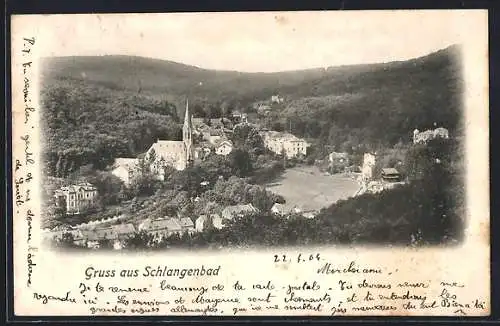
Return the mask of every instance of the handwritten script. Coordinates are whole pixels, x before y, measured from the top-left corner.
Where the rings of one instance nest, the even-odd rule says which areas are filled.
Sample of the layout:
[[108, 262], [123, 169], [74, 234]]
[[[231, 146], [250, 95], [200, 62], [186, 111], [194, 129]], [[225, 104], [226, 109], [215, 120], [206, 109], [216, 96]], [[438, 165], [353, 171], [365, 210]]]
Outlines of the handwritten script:
[[[462, 300], [467, 291], [466, 285], [450, 280], [436, 281], [414, 278], [403, 280], [397, 276], [398, 270], [387, 270], [381, 266], [367, 266], [357, 261], [341, 264], [325, 261], [317, 255], [306, 263], [315, 277], [299, 279], [291, 283], [265, 277], [259, 280], [235, 280], [229, 284], [222, 281], [224, 277], [224, 269], [219, 266], [198, 266], [186, 268], [164, 265], [125, 269], [101, 268], [89, 265], [82, 273], [81, 282], [61, 293], [33, 293], [33, 300], [41, 305], [53, 302], [69, 305], [85, 305], [91, 315], [133, 315], [154, 314], [177, 315], [266, 315], [278, 314], [301, 315], [329, 315], [333, 316], [391, 314], [397, 315], [420, 314], [424, 315], [433, 310], [445, 311], [449, 315], [466, 315], [487, 309], [486, 302], [481, 298]], [[305, 263], [299, 257], [298, 262]], [[203, 275], [203, 282], [199, 277]]]
[[32, 195], [35, 191], [36, 187], [34, 180], [34, 172], [37, 168], [34, 151], [35, 147], [32, 140], [37, 131], [35, 127], [36, 123], [33, 115], [36, 111], [33, 89], [34, 65], [32, 57], [33, 51], [36, 41], [34, 37], [23, 37], [21, 41], [22, 43], [21, 56], [23, 61], [20, 66], [19, 73], [23, 82], [22, 93], [23, 91], [22, 102], [14, 105], [22, 105], [24, 113], [23, 121], [24, 129], [21, 135], [17, 132], [15, 149], [22, 149], [15, 151], [13, 159], [14, 173], [14, 208], [16, 216], [23, 216], [26, 223], [26, 236], [25, 236], [27, 252], [26, 253], [26, 272], [27, 270], [26, 282], [27, 286], [31, 288], [34, 269], [37, 266], [36, 261], [38, 247], [33, 246], [33, 221], [35, 221], [36, 215], [32, 205]]

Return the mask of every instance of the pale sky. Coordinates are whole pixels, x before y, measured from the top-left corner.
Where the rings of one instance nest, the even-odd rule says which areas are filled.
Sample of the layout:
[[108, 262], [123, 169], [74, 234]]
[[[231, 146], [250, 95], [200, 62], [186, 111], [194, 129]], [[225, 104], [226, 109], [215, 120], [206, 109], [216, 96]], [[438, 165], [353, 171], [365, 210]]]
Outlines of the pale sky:
[[467, 28], [464, 22], [464, 11], [454, 10], [414, 11], [337, 11], [295, 12], [140, 14], [46, 15], [41, 15], [38, 20], [39, 40], [44, 44], [41, 56], [98, 55], [132, 55], [170, 60], [209, 69], [233, 70], [254, 72], [261, 71], [267, 72], [366, 63], [384, 62], [409, 59], [427, 54], [454, 44], [459, 44]]

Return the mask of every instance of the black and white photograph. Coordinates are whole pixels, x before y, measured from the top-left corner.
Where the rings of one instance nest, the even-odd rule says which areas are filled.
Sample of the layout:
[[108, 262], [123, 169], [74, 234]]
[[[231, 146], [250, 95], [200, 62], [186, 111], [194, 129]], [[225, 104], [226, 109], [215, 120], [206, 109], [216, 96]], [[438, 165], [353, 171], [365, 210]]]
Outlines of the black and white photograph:
[[[40, 92], [43, 168], [43, 237], [47, 243], [58, 248], [113, 250], [250, 247], [330, 245], [425, 246], [461, 244], [465, 225], [464, 130], [463, 81], [460, 44], [453, 41], [452, 32], [442, 28], [434, 38], [414, 43], [415, 37], [437, 26], [397, 21], [387, 30], [366, 34], [362, 26], [347, 21], [344, 28], [315, 31], [295, 22], [305, 18], [298, 13], [288, 17], [269, 13], [258, 19], [258, 25], [232, 14], [216, 26], [202, 16], [182, 15], [168, 19], [152, 16], [147, 24], [135, 25], [128, 20], [112, 25], [113, 18], [96, 28], [100, 17], [91, 18], [74, 32], [86, 38], [73, 41], [57, 55], [44, 57], [40, 65]], [[270, 31], [260, 23], [278, 26]], [[330, 16], [317, 14], [319, 21]], [[234, 31], [224, 36], [225, 27]]]
[[488, 49], [488, 13], [483, 10], [363, 10], [359, 11], [228, 12], [19, 15], [12, 19], [12, 233], [15, 313], [24, 316], [242, 316], [487, 316], [490, 312]]

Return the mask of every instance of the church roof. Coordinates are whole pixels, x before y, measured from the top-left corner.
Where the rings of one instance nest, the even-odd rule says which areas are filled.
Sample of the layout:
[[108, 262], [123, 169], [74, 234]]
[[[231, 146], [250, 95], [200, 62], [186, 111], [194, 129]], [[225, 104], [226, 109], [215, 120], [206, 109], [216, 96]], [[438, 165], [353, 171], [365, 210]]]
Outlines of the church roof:
[[151, 148], [154, 149], [155, 153], [160, 154], [176, 152], [183, 151], [184, 149], [184, 145], [183, 141], [160, 140], [159, 140], [157, 142], [153, 144]]
[[189, 107], [188, 100], [186, 100], [186, 104], [185, 115], [184, 124], [186, 127], [186, 123], [191, 129], [192, 125], [191, 116], [189, 111]]

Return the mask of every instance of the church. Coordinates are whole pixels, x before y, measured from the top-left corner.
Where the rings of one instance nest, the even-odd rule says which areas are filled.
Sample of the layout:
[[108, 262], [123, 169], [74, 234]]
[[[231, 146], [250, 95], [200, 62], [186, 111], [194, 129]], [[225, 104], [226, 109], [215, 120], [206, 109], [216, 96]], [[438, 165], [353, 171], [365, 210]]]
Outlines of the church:
[[159, 180], [164, 180], [165, 174], [165, 167], [170, 166], [178, 170], [183, 170], [194, 162], [194, 150], [192, 130], [192, 118], [189, 111], [189, 103], [186, 101], [185, 117], [183, 127], [183, 139], [180, 141], [162, 140], [158, 139], [148, 150], [145, 156], [145, 160], [151, 164], [151, 172], [158, 177]]

